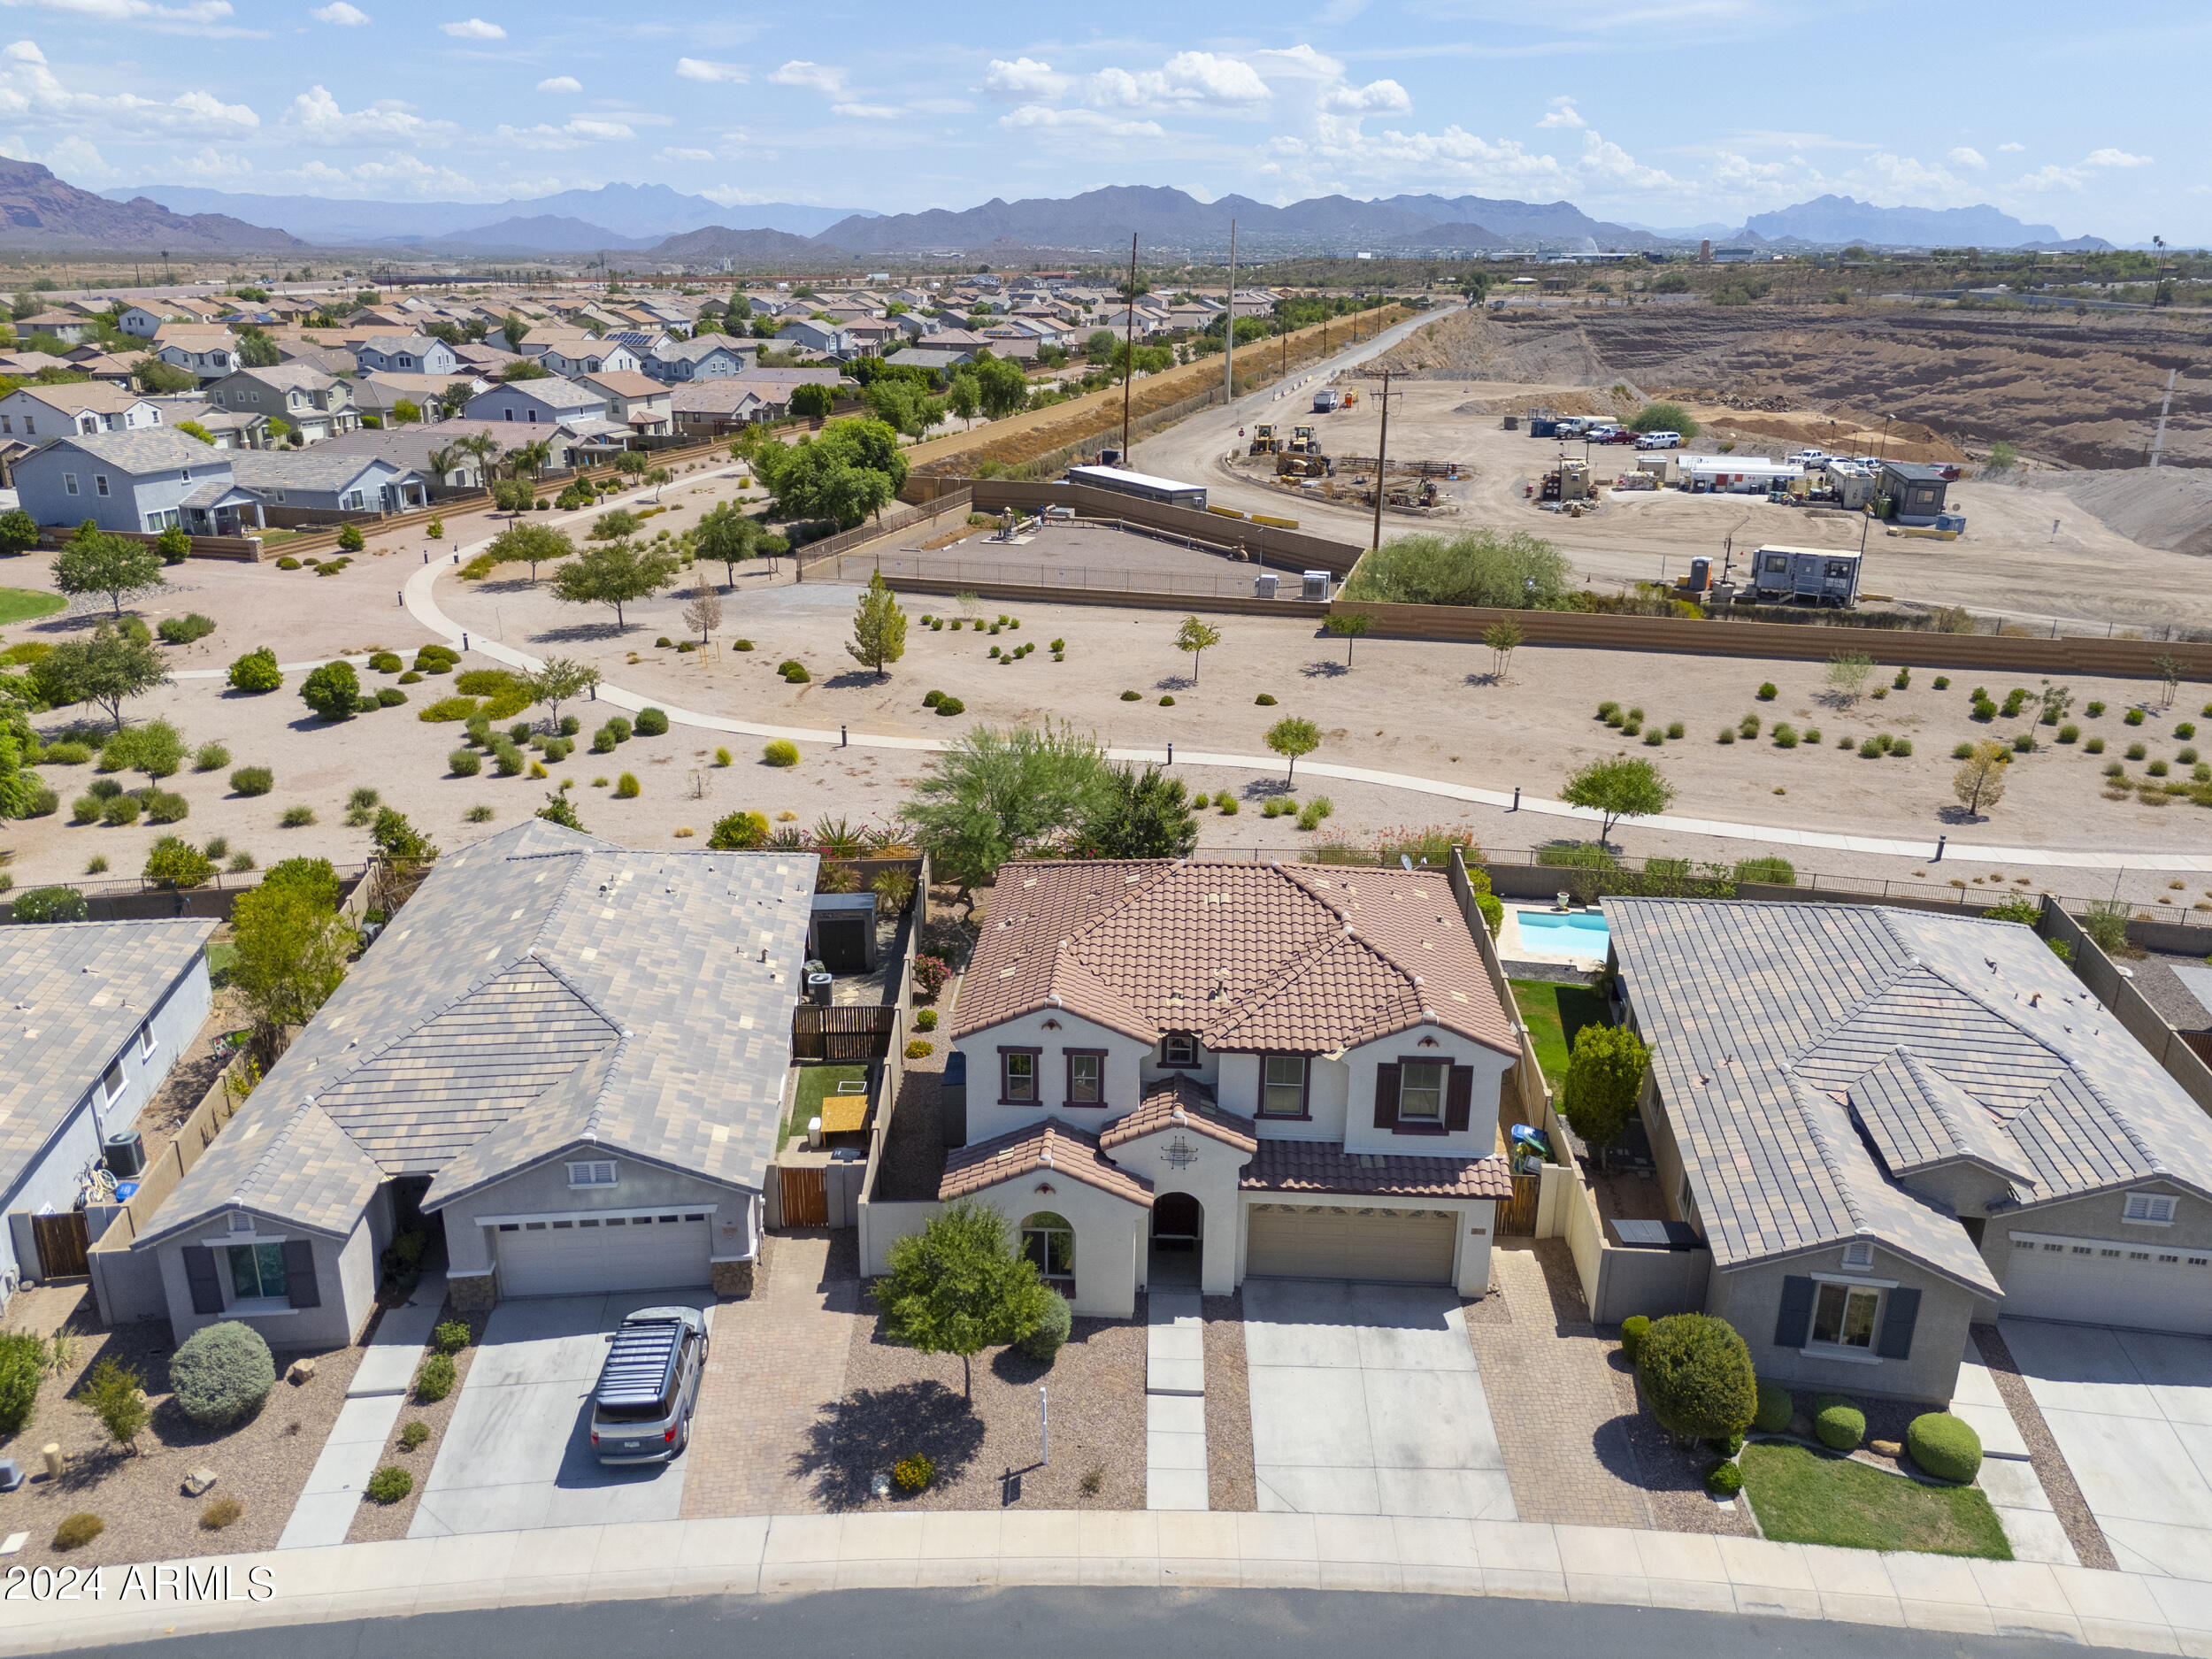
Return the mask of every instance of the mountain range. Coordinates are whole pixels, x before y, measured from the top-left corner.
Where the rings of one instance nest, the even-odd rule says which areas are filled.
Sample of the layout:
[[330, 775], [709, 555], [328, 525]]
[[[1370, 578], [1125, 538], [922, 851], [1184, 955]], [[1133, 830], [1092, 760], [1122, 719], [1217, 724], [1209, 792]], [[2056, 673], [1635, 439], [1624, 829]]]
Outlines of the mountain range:
[[126, 193], [119, 198], [104, 197], [60, 180], [43, 165], [0, 157], [0, 244], [12, 250], [66, 251], [116, 249], [185, 254], [234, 250], [274, 250], [299, 246], [292, 235], [220, 213], [180, 214], [154, 201]]

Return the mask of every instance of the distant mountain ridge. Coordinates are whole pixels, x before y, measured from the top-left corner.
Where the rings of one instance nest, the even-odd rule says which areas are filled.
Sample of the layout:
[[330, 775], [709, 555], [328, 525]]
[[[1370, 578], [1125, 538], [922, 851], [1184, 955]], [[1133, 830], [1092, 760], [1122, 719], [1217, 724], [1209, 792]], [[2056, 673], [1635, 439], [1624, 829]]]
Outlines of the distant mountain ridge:
[[63, 181], [42, 165], [0, 157], [0, 248], [27, 250], [100, 250], [184, 253], [285, 249], [300, 245], [287, 233], [220, 213], [181, 215], [152, 200], [125, 195], [119, 199], [96, 195]]
[[1770, 242], [1792, 241], [1829, 245], [1862, 242], [1917, 247], [1983, 247], [2008, 249], [2059, 242], [2062, 239], [2055, 226], [2026, 224], [1989, 205], [1945, 209], [1903, 207], [1883, 208], [1847, 196], [1827, 195], [1775, 211], [1750, 216], [1744, 227], [1746, 234]]

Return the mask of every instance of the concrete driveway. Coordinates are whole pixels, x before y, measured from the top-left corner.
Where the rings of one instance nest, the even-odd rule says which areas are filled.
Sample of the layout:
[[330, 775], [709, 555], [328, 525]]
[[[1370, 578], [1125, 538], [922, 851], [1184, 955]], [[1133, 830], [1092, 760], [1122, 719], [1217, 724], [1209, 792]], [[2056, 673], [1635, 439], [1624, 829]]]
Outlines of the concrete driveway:
[[2004, 1318], [1999, 1327], [2122, 1570], [2201, 1580], [2212, 1578], [2212, 1340]]
[[597, 1463], [588, 1443], [588, 1403], [612, 1333], [627, 1313], [649, 1305], [703, 1305], [711, 1329], [714, 1308], [694, 1293], [663, 1292], [524, 1299], [497, 1306], [471, 1365], [410, 1528], [410, 1537], [426, 1537], [590, 1524], [679, 1518], [687, 1453], [668, 1464], [611, 1470]]
[[1511, 1520], [1517, 1517], [1491, 1416], [1456, 1294], [1448, 1288], [1252, 1278], [1243, 1286], [1249, 1396], [1258, 1506], [1262, 1511], [1387, 1515]]

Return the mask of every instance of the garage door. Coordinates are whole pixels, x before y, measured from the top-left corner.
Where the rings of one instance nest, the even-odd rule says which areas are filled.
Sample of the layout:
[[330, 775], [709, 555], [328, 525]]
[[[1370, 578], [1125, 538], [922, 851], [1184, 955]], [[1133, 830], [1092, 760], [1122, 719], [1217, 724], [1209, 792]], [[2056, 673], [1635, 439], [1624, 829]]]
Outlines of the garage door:
[[702, 1212], [634, 1216], [595, 1221], [503, 1224], [496, 1234], [500, 1290], [504, 1296], [551, 1295], [696, 1286], [709, 1283], [709, 1217]]
[[1445, 1211], [1258, 1204], [1250, 1207], [1247, 1271], [1254, 1275], [1421, 1283], [1451, 1283], [1457, 1217]]
[[2212, 1248], [2162, 1246], [2155, 1241], [2095, 1240], [2013, 1233], [2002, 1313], [2008, 1317], [2040, 1318], [2196, 1334], [2212, 1334]]

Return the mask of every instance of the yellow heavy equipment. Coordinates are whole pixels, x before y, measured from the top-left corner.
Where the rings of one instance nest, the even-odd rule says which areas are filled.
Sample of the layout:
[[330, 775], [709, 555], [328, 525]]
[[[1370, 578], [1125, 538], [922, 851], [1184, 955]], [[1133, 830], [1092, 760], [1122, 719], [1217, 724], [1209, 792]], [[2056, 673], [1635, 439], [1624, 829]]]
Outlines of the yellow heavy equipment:
[[1316, 427], [1311, 425], [1298, 425], [1294, 426], [1292, 439], [1286, 447], [1289, 453], [1299, 455], [1319, 454], [1320, 448], [1316, 434]]
[[1282, 444], [1276, 435], [1273, 425], [1262, 423], [1256, 426], [1248, 453], [1254, 456], [1282, 453]]

